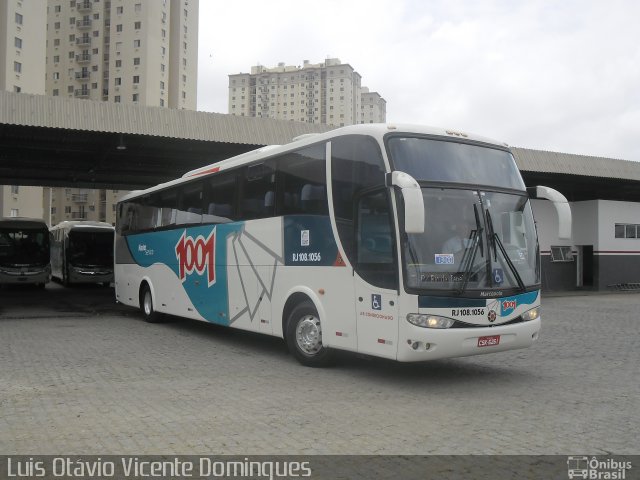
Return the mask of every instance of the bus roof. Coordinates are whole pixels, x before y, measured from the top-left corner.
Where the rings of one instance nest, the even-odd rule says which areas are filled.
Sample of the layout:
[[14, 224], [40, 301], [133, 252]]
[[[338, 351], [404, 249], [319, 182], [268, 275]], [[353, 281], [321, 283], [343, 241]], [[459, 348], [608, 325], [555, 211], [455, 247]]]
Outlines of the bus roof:
[[43, 227], [48, 229], [46, 222], [42, 219], [23, 217], [0, 217], [0, 226], [7, 226], [25, 228]]
[[509, 146], [502, 142], [457, 130], [435, 127], [406, 124], [357, 124], [338, 128], [322, 133], [301, 135], [288, 144], [282, 145], [268, 145], [185, 173], [182, 177], [142, 190], [133, 191], [121, 198], [119, 202], [123, 201], [169, 187], [194, 180], [200, 176], [203, 176], [234, 167], [250, 164], [254, 161], [265, 160], [272, 156], [305, 147], [320, 142], [327, 141], [337, 136], [350, 135], [368, 135], [381, 140], [386, 134], [396, 133], [420, 134], [440, 137], [447, 139], [473, 141], [504, 148]]
[[63, 221], [50, 228], [51, 230], [64, 229], [105, 229], [114, 230], [114, 227], [110, 224], [105, 222], [91, 221]]

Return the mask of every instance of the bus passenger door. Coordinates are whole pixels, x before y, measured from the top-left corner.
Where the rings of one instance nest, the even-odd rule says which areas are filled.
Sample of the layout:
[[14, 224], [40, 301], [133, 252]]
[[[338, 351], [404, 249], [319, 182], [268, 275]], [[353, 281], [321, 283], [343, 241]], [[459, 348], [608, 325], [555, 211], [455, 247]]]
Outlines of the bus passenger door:
[[358, 344], [358, 352], [395, 359], [398, 348], [398, 271], [395, 251], [395, 244], [387, 190], [377, 190], [360, 197], [357, 203], [355, 235], [356, 244], [354, 274], [356, 304]]

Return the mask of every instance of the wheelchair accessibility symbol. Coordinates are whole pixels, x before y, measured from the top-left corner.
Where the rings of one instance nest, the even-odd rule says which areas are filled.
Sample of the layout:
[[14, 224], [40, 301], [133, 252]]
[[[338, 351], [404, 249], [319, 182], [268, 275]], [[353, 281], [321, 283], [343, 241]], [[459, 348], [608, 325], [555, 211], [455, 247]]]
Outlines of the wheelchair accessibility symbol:
[[504, 274], [502, 269], [496, 268], [497, 269], [493, 269], [492, 274], [493, 280], [495, 284], [500, 285], [503, 283], [504, 279]]
[[381, 295], [377, 294], [372, 294], [371, 300], [372, 302], [372, 309], [375, 310], [381, 310], [382, 306]]
[[490, 274], [493, 278], [493, 282], [497, 285], [501, 285], [504, 281], [504, 271], [500, 268], [494, 268], [492, 273]]

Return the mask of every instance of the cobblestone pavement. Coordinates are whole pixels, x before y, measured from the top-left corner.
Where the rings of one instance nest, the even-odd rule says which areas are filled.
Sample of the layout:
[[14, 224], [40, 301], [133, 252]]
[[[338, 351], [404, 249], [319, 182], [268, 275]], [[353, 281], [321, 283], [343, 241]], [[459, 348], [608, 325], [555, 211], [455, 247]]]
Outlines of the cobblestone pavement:
[[145, 323], [136, 311], [115, 305], [110, 289], [88, 287], [67, 289], [49, 284], [46, 290], [0, 289], [0, 454], [238, 454], [242, 455], [277, 454], [639, 454], [640, 374], [640, 296], [634, 293], [543, 298], [543, 328], [539, 342], [530, 349], [420, 364], [402, 364], [350, 355], [343, 356], [335, 367], [324, 369], [304, 368], [288, 355], [281, 340], [180, 319], [154, 325]]

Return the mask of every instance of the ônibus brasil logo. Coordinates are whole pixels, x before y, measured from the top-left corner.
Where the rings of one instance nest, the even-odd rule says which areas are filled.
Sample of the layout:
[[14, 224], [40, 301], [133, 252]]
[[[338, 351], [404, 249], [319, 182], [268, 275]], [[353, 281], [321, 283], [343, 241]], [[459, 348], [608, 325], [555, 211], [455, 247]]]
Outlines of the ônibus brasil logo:
[[179, 269], [179, 277], [183, 283], [187, 275], [196, 272], [201, 275], [206, 272], [209, 287], [215, 283], [215, 227], [206, 239], [202, 235], [198, 235], [195, 239], [187, 235], [185, 230], [175, 247], [176, 257], [178, 261]]

